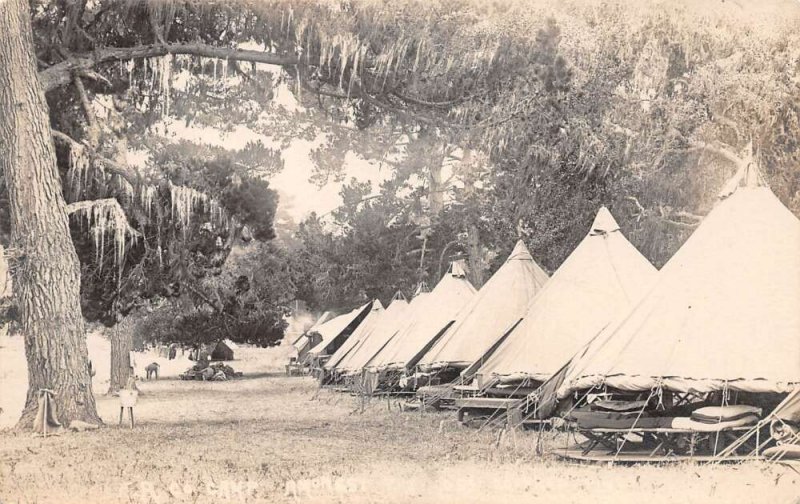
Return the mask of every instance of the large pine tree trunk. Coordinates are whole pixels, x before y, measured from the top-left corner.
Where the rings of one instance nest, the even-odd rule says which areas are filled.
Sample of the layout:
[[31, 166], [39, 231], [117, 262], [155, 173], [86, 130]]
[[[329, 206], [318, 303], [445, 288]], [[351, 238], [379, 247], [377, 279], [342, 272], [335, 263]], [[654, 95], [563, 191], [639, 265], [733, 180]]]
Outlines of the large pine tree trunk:
[[132, 339], [130, 331], [119, 331], [118, 322], [111, 335], [111, 360], [109, 394], [114, 394], [125, 388], [132, 376], [131, 369], [130, 353], [132, 349]]
[[[109, 394], [115, 394], [120, 390], [128, 387], [129, 382], [133, 376], [131, 366], [130, 353], [133, 349], [132, 331], [127, 328], [120, 330], [121, 321], [115, 310], [115, 324], [111, 340], [111, 364]], [[121, 117], [116, 116], [117, 120], [113, 129], [118, 134], [114, 136], [116, 140], [113, 146], [115, 154], [113, 160], [124, 166], [128, 166], [127, 152], [128, 148], [128, 143], [124, 133], [125, 122]], [[118, 278], [118, 283], [122, 279]], [[135, 383], [132, 388], [136, 388]]]
[[88, 356], [79, 296], [80, 280], [78, 259], [70, 237], [67, 214], [57, 167], [46, 102], [35, 64], [28, 2], [21, 0], [0, 1], [0, 139], [0, 166], [6, 179], [11, 215], [12, 237], [15, 248], [14, 291], [20, 311], [20, 320], [25, 339], [29, 384], [27, 399], [19, 427], [30, 429], [35, 413], [38, 390], [44, 388], [54, 390], [59, 421], [66, 424], [75, 419], [99, 424], [88, 368]]

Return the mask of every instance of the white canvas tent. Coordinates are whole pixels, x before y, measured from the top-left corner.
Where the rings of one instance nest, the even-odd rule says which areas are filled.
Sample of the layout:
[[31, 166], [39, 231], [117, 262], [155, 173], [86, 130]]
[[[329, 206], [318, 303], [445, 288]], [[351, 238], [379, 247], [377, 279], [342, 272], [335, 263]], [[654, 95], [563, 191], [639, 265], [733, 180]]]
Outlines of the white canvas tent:
[[363, 337], [350, 353], [346, 356], [336, 365], [336, 369], [344, 373], [351, 373], [361, 370], [386, 344], [397, 332], [406, 320], [411, 311], [409, 303], [403, 298], [395, 298], [382, 314], [371, 331]]
[[322, 367], [328, 370], [335, 368], [353, 349], [356, 346], [370, 333], [379, 322], [384, 312], [384, 308], [378, 299], [373, 301], [371, 309], [364, 319], [347, 339], [331, 356]]
[[542, 382], [559, 370], [574, 353], [606, 326], [614, 316], [627, 309], [639, 298], [654, 281], [657, 271], [652, 265], [623, 235], [617, 223], [607, 208], [603, 207], [598, 211], [587, 235], [572, 252], [532, 302], [522, 321], [492, 355], [488, 357], [477, 372], [481, 384], [495, 377], [514, 381], [527, 378]]
[[314, 357], [327, 354], [331, 348], [337, 343], [341, 343], [341, 337], [347, 337], [347, 332], [352, 333], [360, 322], [364, 319], [371, 308], [373, 302], [371, 301], [347, 313], [334, 318], [316, 328], [316, 332], [320, 334], [322, 339], [319, 343], [309, 350], [309, 354]]
[[635, 391], [662, 388], [675, 391], [701, 393], [725, 389], [752, 392], [786, 392], [800, 384], [800, 243], [800, 222], [768, 188], [758, 183], [757, 169], [749, 164], [727, 185], [721, 200], [682, 247], [662, 269], [654, 286], [633, 309], [615, 321], [570, 364], [559, 392], [562, 398], [576, 390], [603, 384], [620, 389]]
[[543, 287], [549, 278], [534, 260], [524, 243], [520, 239], [505, 262], [464, 308], [459, 313], [454, 323], [441, 338], [419, 362], [421, 369], [435, 369], [447, 366], [466, 367], [476, 360], [492, 345], [523, 317], [532, 299]]
[[430, 294], [426, 292], [418, 292], [410, 302], [403, 300], [393, 301], [386, 310], [386, 315], [370, 336], [357, 348], [353, 352], [340, 367], [343, 372], [352, 373], [360, 371], [369, 365], [375, 358], [410, 321], [414, 319], [414, 315], [424, 303], [424, 299]]
[[312, 332], [316, 332], [319, 327], [330, 320], [335, 316], [333, 312], [329, 311], [325, 311], [312, 326], [297, 338], [292, 344], [298, 352], [303, 352], [309, 344], [310, 341], [307, 335]]
[[337, 316], [333, 311], [325, 311], [309, 330], [315, 329], [321, 325], [331, 320]]
[[386, 368], [399, 369], [416, 364], [414, 360], [419, 358], [433, 341], [454, 321], [457, 314], [475, 295], [475, 289], [469, 282], [463, 269], [454, 262], [450, 269], [431, 292], [419, 303], [411, 303], [416, 305], [408, 322], [370, 362], [368, 367], [382, 369]]

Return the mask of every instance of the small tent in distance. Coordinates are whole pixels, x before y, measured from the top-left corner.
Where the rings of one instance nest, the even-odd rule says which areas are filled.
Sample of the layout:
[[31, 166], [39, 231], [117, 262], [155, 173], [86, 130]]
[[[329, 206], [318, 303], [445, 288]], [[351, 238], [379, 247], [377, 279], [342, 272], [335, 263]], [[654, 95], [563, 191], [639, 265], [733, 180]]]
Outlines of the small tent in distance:
[[[297, 352], [299, 360], [307, 354], [309, 350], [321, 341], [321, 337], [317, 330], [319, 327], [331, 320], [336, 316], [333, 311], [325, 311], [313, 324], [292, 342], [292, 344]], [[316, 337], [311, 336], [316, 334]]]
[[315, 358], [334, 353], [347, 339], [367, 316], [373, 305], [373, 300], [345, 314], [335, 318], [319, 326], [315, 332], [321, 336], [321, 341], [308, 351], [308, 357]]
[[204, 349], [211, 361], [227, 361], [234, 360], [234, 350], [223, 340], [207, 345]]

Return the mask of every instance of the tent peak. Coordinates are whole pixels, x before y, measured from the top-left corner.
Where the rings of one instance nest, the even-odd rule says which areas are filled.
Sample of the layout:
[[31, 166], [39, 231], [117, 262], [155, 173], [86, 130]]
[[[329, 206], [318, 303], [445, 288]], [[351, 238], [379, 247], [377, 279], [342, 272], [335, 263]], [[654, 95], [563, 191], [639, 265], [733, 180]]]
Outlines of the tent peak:
[[754, 159], [754, 155], [752, 151], [752, 145], [750, 144], [747, 150], [749, 155], [742, 161], [737, 172], [724, 184], [717, 197], [722, 200], [732, 195], [740, 187], [752, 188], [763, 187], [769, 187], [758, 166]]
[[620, 229], [618, 224], [606, 206], [602, 206], [598, 211], [593, 222], [589, 233], [594, 235], [611, 233]]
[[453, 277], [462, 278], [466, 278], [466, 271], [463, 260], [456, 260], [451, 263], [450, 273]]
[[532, 261], [533, 258], [524, 242], [520, 238], [516, 243], [512, 251], [508, 257], [507, 261], [515, 260]]

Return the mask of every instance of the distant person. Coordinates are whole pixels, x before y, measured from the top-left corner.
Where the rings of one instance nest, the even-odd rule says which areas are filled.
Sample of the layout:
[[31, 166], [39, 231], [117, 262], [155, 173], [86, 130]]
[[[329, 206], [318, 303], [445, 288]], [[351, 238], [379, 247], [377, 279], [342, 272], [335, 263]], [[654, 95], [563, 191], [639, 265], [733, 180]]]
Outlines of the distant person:
[[175, 343], [171, 344], [169, 348], [168, 359], [171, 360], [175, 359], [177, 354], [177, 346]]
[[149, 380], [153, 377], [157, 380], [159, 377], [159, 372], [160, 366], [157, 362], [153, 362], [145, 367], [146, 373], [146, 379]]
[[200, 373], [201, 379], [204, 381], [211, 380], [214, 376], [216, 373], [214, 369], [210, 367], [205, 367]]

